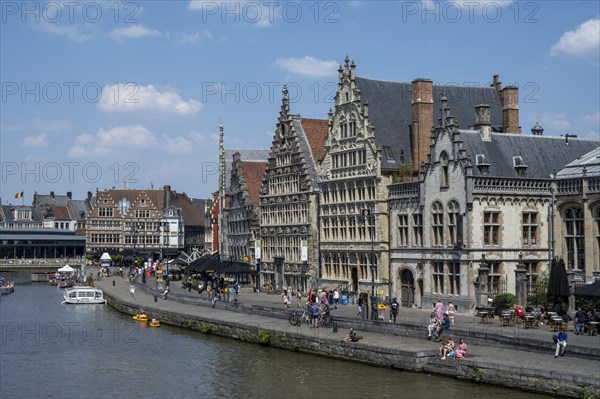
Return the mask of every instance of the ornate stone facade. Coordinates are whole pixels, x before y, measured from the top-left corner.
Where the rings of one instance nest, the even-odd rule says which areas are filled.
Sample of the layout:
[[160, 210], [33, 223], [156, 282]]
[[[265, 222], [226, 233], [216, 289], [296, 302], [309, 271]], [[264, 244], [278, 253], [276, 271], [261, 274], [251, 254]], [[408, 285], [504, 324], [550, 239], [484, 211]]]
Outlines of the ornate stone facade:
[[284, 85], [282, 104], [271, 148], [260, 195], [260, 232], [261, 246], [260, 271], [262, 283], [278, 289], [292, 288], [306, 290], [317, 286], [318, 268], [317, 194], [316, 169], [322, 150], [327, 128], [327, 120], [303, 119], [297, 115], [290, 114], [288, 92]]
[[[584, 154], [590, 148], [597, 146], [598, 142], [579, 140], [565, 145], [564, 140], [559, 138], [500, 133], [492, 133], [489, 105], [475, 106], [475, 130], [460, 130], [457, 122], [452, 116], [446, 98], [441, 97], [442, 118], [432, 134], [429, 160], [422, 169], [419, 182], [396, 184], [389, 187], [391, 230], [392, 293], [402, 299], [403, 306], [414, 304], [429, 309], [437, 299], [452, 300], [460, 313], [473, 313], [476, 306], [486, 303], [488, 298], [503, 292], [515, 293], [515, 270], [520, 261], [524, 263], [529, 289], [539, 274], [547, 269], [551, 251], [551, 228], [550, 219], [553, 184], [550, 173]], [[481, 282], [480, 268], [485, 265], [490, 269]], [[591, 215], [596, 206], [589, 202], [586, 212]], [[565, 202], [557, 206], [557, 214], [567, 207]], [[574, 195], [581, 197], [583, 190]]]

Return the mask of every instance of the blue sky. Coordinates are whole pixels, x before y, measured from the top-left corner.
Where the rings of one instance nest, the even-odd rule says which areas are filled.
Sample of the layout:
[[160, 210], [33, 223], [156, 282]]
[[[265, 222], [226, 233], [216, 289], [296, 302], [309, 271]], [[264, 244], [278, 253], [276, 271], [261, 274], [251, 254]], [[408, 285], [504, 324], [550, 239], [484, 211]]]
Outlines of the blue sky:
[[33, 192], [65, 194], [68, 190], [81, 199], [86, 192], [113, 187], [158, 188], [167, 183], [175, 190], [206, 199], [217, 188], [218, 126], [222, 118], [227, 148], [269, 148], [280, 107], [282, 84], [289, 84], [293, 112], [311, 118], [325, 118], [337, 85], [337, 67], [348, 53], [355, 62], [357, 75], [376, 79], [407, 82], [417, 78], [431, 78], [436, 84], [487, 86], [497, 73], [504, 85], [520, 86], [520, 123], [526, 135], [538, 119], [548, 135], [577, 134], [581, 137], [600, 139], [600, 3], [595, 1], [392, 1], [294, 2], [272, 1], [1, 1], [0, 72], [2, 91], [0, 119], [1, 203], [20, 203], [14, 193], [25, 191], [24, 203], [31, 203]]

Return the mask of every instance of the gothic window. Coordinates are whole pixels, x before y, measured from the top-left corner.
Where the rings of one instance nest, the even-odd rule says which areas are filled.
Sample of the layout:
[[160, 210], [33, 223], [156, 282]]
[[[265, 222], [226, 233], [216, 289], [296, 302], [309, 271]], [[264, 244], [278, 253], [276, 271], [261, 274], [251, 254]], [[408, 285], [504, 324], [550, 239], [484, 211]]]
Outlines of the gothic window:
[[499, 245], [500, 219], [500, 211], [485, 211], [484, 214], [484, 245]]
[[355, 185], [353, 182], [349, 182], [347, 187], [348, 199], [350, 202], [354, 202], [356, 199], [356, 194]]
[[365, 194], [365, 185], [363, 181], [358, 181], [357, 184], [358, 200], [361, 201], [365, 200], [366, 199]]
[[449, 186], [448, 165], [448, 157], [447, 152], [443, 151], [440, 156], [439, 160], [440, 164], [440, 187], [442, 188], [446, 188]]
[[104, 207], [100, 207], [99, 210], [99, 217], [113, 217], [113, 208]]
[[450, 201], [448, 205], [448, 244], [453, 247], [458, 246], [458, 237], [459, 219], [460, 211], [458, 203], [455, 201]]
[[433, 262], [432, 267], [432, 277], [433, 281], [432, 288], [432, 292], [440, 294], [444, 293], [444, 262]]
[[339, 183], [338, 187], [339, 197], [339, 201], [342, 202], [346, 202], [346, 191], [345, 186], [343, 183]]
[[577, 270], [585, 270], [585, 255], [584, 232], [584, 218], [582, 208], [579, 207], [567, 208], [564, 214], [565, 232], [565, 237], [567, 249], [567, 258], [568, 264]]
[[346, 240], [347, 236], [346, 223], [347, 225], [346, 219], [347, 218], [344, 217], [340, 218], [340, 239], [345, 240]]
[[356, 136], [356, 120], [354, 114], [352, 114], [350, 119], [349, 126], [349, 136], [352, 137]]
[[343, 139], [347, 138], [348, 136], [348, 125], [345, 118], [341, 118], [340, 121], [340, 138]]
[[366, 239], [366, 223], [358, 223], [358, 232], [359, 240], [361, 240], [361, 241]]
[[348, 224], [349, 238], [352, 240], [356, 239], [356, 221], [355, 217], [352, 216], [348, 218]]
[[422, 246], [423, 226], [423, 218], [421, 213], [416, 213], [412, 215], [413, 221], [412, 220], [413, 236], [413, 242], [415, 246]]
[[449, 284], [448, 288], [449, 292], [448, 293], [452, 295], [460, 295], [460, 262], [448, 262], [448, 278]]
[[522, 219], [522, 233], [523, 245], [537, 245], [538, 212], [525, 211], [527, 212], [523, 212]]
[[432, 245], [437, 246], [443, 245], [443, 217], [444, 219], [443, 210], [443, 205], [439, 202], [435, 201], [432, 205], [431, 211], [432, 213]]
[[398, 246], [409, 246], [409, 236], [408, 238], [409, 228], [408, 222], [409, 216], [406, 214], [398, 214]]

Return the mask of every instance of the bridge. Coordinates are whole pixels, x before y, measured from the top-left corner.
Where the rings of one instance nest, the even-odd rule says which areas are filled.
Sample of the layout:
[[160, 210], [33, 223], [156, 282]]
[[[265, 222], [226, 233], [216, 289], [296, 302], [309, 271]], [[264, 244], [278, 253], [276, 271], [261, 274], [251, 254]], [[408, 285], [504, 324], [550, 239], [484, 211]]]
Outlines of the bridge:
[[68, 264], [74, 268], [82, 268], [85, 264], [85, 259], [46, 259], [44, 258], [28, 259], [19, 258], [21, 259], [0, 259], [0, 272], [15, 272], [28, 271], [41, 273], [48, 272], [55, 272], [60, 268]]

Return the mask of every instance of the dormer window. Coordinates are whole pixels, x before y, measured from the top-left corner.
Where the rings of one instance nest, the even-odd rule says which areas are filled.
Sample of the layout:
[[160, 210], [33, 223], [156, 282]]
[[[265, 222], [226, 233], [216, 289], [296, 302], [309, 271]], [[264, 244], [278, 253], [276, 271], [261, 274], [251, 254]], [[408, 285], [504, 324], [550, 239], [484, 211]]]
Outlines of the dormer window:
[[31, 220], [31, 210], [27, 209], [17, 209], [16, 212], [15, 218], [18, 220]]
[[383, 146], [384, 154], [387, 162], [391, 162], [395, 163], [395, 158], [392, 150], [390, 146]]
[[482, 176], [488, 176], [489, 172], [490, 164], [486, 162], [485, 155], [483, 154], [476, 154], [476, 165], [479, 171]]
[[513, 167], [514, 167], [518, 177], [524, 177], [526, 176], [527, 166], [524, 162], [522, 158], [522, 156], [514, 156], [513, 159]]

